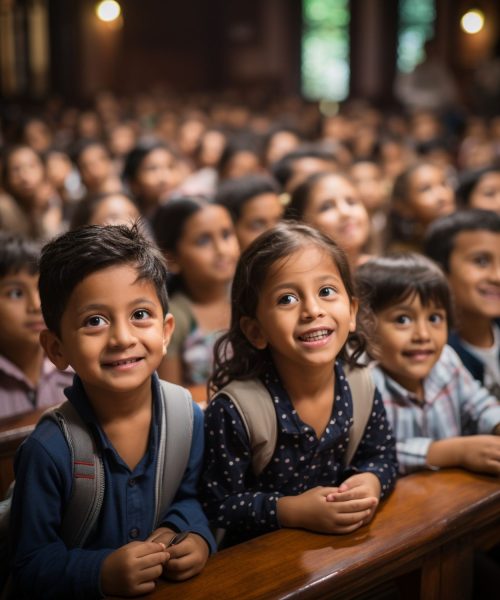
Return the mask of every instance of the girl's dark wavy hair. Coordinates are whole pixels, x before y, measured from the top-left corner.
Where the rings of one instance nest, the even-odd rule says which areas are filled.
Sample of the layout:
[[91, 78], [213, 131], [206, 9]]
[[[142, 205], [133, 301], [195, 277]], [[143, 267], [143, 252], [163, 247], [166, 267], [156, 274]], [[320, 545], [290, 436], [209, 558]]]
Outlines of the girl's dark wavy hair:
[[[354, 300], [354, 289], [349, 266], [345, 253], [335, 242], [312, 227], [294, 222], [284, 222], [262, 234], [243, 252], [237, 266], [231, 293], [231, 321], [229, 329], [216, 343], [214, 349], [214, 368], [209, 384], [210, 391], [215, 392], [219, 390], [232, 380], [247, 380], [261, 377], [272, 363], [269, 349], [257, 350], [247, 339], [240, 328], [240, 322], [243, 317], [255, 318], [261, 290], [272, 266], [278, 261], [307, 246], [313, 245], [328, 253], [337, 267], [350, 300]], [[362, 329], [350, 334], [338, 356], [351, 366], [356, 365], [366, 346], [366, 339]]]
[[[359, 299], [360, 307], [357, 318], [362, 320], [371, 340], [375, 338], [376, 318], [377, 313], [395, 304], [418, 297], [425, 307], [432, 302], [437, 306], [442, 308], [446, 313], [448, 327], [452, 327], [453, 319], [453, 309], [451, 295], [447, 280], [441, 268], [431, 260], [417, 253], [391, 253], [384, 256], [373, 258], [366, 262], [357, 269], [355, 277], [356, 293]], [[368, 350], [372, 357], [376, 359], [376, 344], [369, 344]]]

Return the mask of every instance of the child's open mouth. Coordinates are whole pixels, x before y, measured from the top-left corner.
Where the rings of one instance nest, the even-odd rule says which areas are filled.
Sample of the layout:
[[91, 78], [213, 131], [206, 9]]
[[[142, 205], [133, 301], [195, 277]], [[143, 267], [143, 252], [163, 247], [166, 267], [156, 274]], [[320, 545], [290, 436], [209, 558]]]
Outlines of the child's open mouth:
[[323, 340], [327, 338], [333, 331], [329, 329], [319, 329], [314, 331], [298, 336], [298, 339], [305, 342], [314, 342]]
[[140, 357], [132, 357], [134, 358], [125, 359], [109, 362], [103, 363], [103, 366], [108, 368], [125, 367], [130, 366], [142, 360], [142, 358]]

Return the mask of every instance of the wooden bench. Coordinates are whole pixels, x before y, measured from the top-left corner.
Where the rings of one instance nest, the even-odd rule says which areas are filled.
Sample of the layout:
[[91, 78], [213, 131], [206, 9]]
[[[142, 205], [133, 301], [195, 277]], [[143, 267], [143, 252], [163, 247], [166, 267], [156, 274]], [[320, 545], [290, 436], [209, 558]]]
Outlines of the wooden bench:
[[274, 532], [222, 551], [211, 557], [205, 569], [199, 576], [182, 583], [159, 582], [156, 592], [147, 597], [153, 600], [169, 600], [175, 598], [231, 600], [318, 599], [352, 600], [357, 597], [373, 598], [390, 583], [404, 600], [464, 600], [471, 597], [472, 577], [472, 556], [474, 548], [488, 549], [500, 541], [500, 479], [473, 474], [458, 469], [414, 474], [399, 481], [393, 494], [380, 508], [372, 523], [352, 534], [341, 536], [324, 535], [289, 529]]

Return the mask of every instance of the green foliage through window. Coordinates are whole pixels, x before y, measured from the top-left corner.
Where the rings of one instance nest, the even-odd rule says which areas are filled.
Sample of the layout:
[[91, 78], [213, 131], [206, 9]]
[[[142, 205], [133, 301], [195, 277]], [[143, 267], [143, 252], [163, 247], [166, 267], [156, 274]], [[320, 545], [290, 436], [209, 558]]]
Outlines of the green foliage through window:
[[399, 0], [398, 54], [397, 59], [397, 65], [399, 70], [405, 72], [410, 72], [423, 58], [423, 47], [426, 40], [432, 38], [434, 34], [434, 25], [436, 13], [435, 8], [435, 0]]
[[302, 90], [305, 97], [316, 100], [322, 99], [339, 101], [343, 100], [348, 96], [350, 71], [349, 64], [349, 26], [350, 19], [349, 0], [303, 0], [302, 69]]

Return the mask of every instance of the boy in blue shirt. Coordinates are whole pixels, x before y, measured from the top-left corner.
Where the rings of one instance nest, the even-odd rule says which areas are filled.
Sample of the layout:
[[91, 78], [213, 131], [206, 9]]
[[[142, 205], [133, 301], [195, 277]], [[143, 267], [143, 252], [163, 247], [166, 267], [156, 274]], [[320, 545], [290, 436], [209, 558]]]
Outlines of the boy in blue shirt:
[[[44, 246], [40, 263], [40, 293], [43, 313], [47, 328], [41, 335], [42, 346], [58, 368], [73, 367], [76, 373], [73, 384], [64, 392], [94, 436], [102, 458], [105, 480], [104, 498], [97, 522], [81, 548], [67, 548], [61, 537], [62, 516], [71, 494], [73, 477], [70, 450], [60, 427], [51, 420], [44, 420], [22, 446], [16, 458], [16, 482], [11, 512], [13, 598], [98, 598], [104, 595], [133, 596], [151, 592], [161, 573], [174, 580], [185, 579], [201, 571], [214, 544], [207, 521], [195, 494], [203, 455], [203, 417], [200, 407], [194, 406], [193, 435], [187, 468], [173, 501], [160, 520], [161, 526], [154, 530], [155, 478], [158, 449], [160, 402], [160, 383], [155, 371], [164, 355], [174, 327], [173, 317], [169, 314], [166, 290], [166, 266], [158, 250], [138, 232], [137, 227], [115, 226], [92, 226], [64, 234]], [[174, 532], [190, 532], [178, 545], [166, 548]]]

